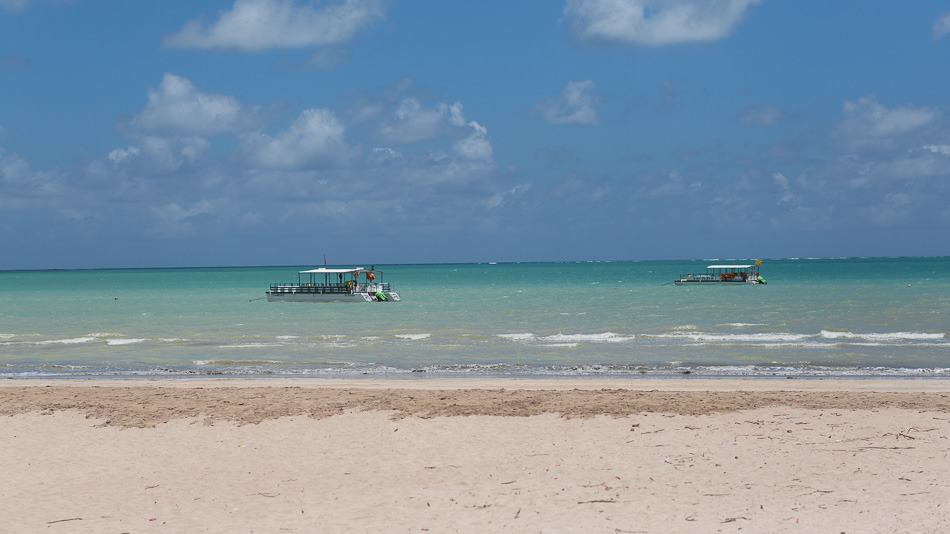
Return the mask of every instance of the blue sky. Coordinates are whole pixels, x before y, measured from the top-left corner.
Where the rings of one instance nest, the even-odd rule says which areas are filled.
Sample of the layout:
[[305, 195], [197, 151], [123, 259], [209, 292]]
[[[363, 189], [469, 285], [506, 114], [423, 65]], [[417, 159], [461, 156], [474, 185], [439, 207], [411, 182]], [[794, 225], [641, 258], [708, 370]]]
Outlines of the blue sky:
[[338, 263], [950, 254], [950, 5], [939, 2], [720, 0], [563, 0], [546, 2], [398, 0], [237, 0], [198, 2], [92, 0], [0, 0], [0, 268], [277, 264]]

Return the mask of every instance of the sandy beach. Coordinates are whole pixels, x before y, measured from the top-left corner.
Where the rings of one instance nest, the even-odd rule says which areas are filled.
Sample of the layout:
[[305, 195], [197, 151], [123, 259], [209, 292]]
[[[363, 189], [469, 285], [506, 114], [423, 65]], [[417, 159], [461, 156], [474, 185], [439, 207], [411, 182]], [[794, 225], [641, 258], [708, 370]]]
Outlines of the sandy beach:
[[944, 532], [950, 530], [950, 461], [950, 382], [935, 380], [416, 380], [271, 380], [36, 381], [8, 380], [0, 384], [0, 532], [487, 532]]

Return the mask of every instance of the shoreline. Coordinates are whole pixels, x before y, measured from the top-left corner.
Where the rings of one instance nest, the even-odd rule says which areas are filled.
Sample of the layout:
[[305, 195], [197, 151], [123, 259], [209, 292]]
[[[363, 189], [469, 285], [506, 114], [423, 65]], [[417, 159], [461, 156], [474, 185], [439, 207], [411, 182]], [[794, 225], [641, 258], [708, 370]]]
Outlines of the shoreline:
[[45, 377], [11, 378], [0, 380], [0, 388], [43, 387], [217, 388], [254, 387], [309, 388], [453, 390], [457, 389], [580, 390], [615, 389], [638, 391], [818, 391], [950, 392], [950, 377], [806, 377], [791, 379], [784, 377], [686, 377], [681, 376], [661, 377], [606, 377], [584, 376], [556, 377], [453, 377], [414, 375], [395, 378], [364, 377], [338, 378], [283, 376], [252, 376], [110, 377]]

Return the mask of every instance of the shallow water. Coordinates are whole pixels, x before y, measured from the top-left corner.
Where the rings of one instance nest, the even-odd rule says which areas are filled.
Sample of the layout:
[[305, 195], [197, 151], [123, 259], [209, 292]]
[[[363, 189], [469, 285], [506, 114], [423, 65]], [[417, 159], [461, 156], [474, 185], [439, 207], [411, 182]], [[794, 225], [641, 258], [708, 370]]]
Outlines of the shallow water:
[[180, 374], [397, 375], [404, 373], [556, 375], [587, 374], [674, 374], [686, 371], [704, 375], [853, 375], [950, 376], [950, 258], [902, 258], [898, 259], [768, 260], [761, 270], [770, 283], [765, 286], [674, 287], [669, 281], [681, 273], [700, 272], [709, 261], [609, 262], [376, 266], [402, 295], [401, 303], [269, 303], [260, 299], [270, 282], [296, 279], [297, 267], [218, 268], [0, 272], [0, 376]]

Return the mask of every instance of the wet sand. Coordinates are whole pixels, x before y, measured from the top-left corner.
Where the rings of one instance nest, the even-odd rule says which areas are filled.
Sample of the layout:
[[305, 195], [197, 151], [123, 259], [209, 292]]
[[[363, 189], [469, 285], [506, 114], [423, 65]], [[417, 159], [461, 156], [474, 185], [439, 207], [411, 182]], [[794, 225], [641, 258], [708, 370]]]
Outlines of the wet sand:
[[743, 380], [408, 380], [277, 380], [123, 381], [4, 381], [0, 386], [0, 532], [313, 532], [483, 532], [487, 531], [604, 532], [950, 532], [950, 383], [936, 380], [797, 381]]

